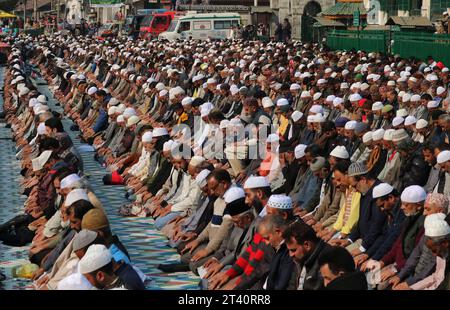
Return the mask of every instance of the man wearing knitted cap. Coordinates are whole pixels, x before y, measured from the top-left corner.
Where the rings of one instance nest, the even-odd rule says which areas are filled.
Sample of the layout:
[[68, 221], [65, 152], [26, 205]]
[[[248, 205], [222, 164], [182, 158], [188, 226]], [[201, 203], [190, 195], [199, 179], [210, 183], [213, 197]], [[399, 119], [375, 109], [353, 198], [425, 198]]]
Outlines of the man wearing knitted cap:
[[374, 241], [381, 235], [386, 219], [386, 215], [377, 207], [375, 198], [373, 199], [373, 188], [381, 182], [368, 171], [366, 165], [363, 163], [354, 163], [349, 166], [348, 175], [350, 185], [355, 188], [362, 196], [360, 202], [360, 212], [357, 224], [352, 230], [347, 239], [334, 239], [330, 240], [330, 244], [335, 245], [346, 246], [348, 251], [354, 256], [356, 256], [364, 252], [373, 245]]
[[351, 187], [350, 178], [348, 175], [349, 164], [346, 162], [339, 162], [333, 169], [335, 184], [342, 193], [343, 197], [341, 198], [339, 211], [337, 219], [333, 225], [318, 232], [318, 236], [327, 242], [331, 239], [335, 238], [339, 238], [343, 239], [347, 237], [357, 223], [359, 216], [360, 201], [361, 195], [355, 188]]
[[394, 108], [392, 105], [388, 104], [386, 106], [385, 104], [382, 110], [382, 117], [383, 119], [379, 128], [388, 129], [392, 127], [392, 121], [395, 116]]
[[81, 229], [85, 229], [97, 232], [99, 237], [103, 240], [103, 244], [107, 246], [111, 254], [116, 262], [123, 262], [130, 264], [130, 257], [126, 249], [119, 239], [117, 235], [113, 235], [110, 228], [109, 222], [104, 211], [98, 209], [94, 209], [87, 212], [83, 219], [81, 223]]
[[[261, 234], [264, 228], [259, 224], [257, 233], [254, 234], [253, 239], [245, 251], [238, 258], [228, 271], [221, 272], [212, 278], [210, 282], [210, 289], [242, 289], [261, 288], [262, 283], [258, 283], [267, 273], [269, 269], [269, 263], [274, 253], [273, 248], [269, 246]], [[266, 205], [267, 214], [277, 215], [287, 220], [292, 221], [292, 201], [288, 196], [282, 195], [272, 195]], [[257, 251], [261, 254], [256, 255]]]
[[316, 145], [311, 145], [305, 148], [305, 157], [307, 160], [308, 168], [302, 178], [302, 182], [294, 184], [293, 190], [288, 193], [294, 202], [295, 214], [301, 216], [312, 211], [316, 206], [319, 200], [322, 180], [319, 176], [319, 172], [325, 164], [325, 159], [321, 157], [318, 157], [319, 150], [315, 149]]

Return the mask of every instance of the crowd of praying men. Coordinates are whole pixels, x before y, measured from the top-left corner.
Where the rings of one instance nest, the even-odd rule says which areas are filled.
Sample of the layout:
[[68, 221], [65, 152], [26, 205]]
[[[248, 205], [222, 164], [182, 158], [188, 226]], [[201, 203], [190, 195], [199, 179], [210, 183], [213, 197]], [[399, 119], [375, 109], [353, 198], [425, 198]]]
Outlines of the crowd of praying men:
[[[200, 277], [199, 286], [204, 290], [287, 289], [358, 289], [399, 290], [448, 289], [450, 282], [450, 231], [448, 211], [450, 188], [450, 76], [448, 66], [430, 56], [425, 60], [360, 51], [331, 51], [327, 46], [296, 41], [288, 43], [232, 40], [176, 41], [114, 39], [100, 41], [93, 37], [57, 33], [51, 36], [23, 37], [13, 41], [5, 77], [4, 117], [12, 132], [22, 169], [22, 189], [27, 198], [23, 213], [0, 226], [0, 241], [13, 246], [20, 246], [31, 242], [30, 261], [40, 266], [33, 278], [36, 289], [144, 289], [145, 276], [133, 263], [124, 246], [112, 232], [107, 217], [88, 180], [80, 153], [89, 152], [105, 169], [104, 186], [125, 185], [124, 195], [129, 201], [117, 210], [123, 217], [153, 217], [154, 227], [167, 237], [168, 245], [181, 254], [179, 263], [166, 264], [162, 261], [158, 268], [164, 272], [191, 271]], [[41, 76], [48, 84], [51, 94], [46, 96], [38, 91], [37, 82]], [[75, 148], [67, 131], [78, 132], [82, 147]], [[62, 114], [52, 111], [48, 103], [54, 99], [63, 110]], [[63, 128], [66, 120], [71, 122], [70, 128]]]

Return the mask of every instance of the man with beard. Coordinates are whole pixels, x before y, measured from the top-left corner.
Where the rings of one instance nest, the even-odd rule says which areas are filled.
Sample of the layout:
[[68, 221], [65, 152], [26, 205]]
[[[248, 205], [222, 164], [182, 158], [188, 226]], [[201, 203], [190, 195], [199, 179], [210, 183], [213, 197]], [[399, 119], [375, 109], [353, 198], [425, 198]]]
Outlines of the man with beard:
[[[115, 274], [113, 266], [113, 258], [110, 252], [106, 246], [101, 244], [91, 244], [85, 254], [81, 259], [79, 263], [79, 270], [93, 286], [99, 289], [133, 289], [133, 286], [130, 286], [131, 283], [122, 282], [128, 278], [121, 277]], [[139, 289], [144, 289], [143, 284]]]
[[154, 214], [159, 217], [155, 222], [155, 227], [160, 230], [168, 223], [183, 212], [189, 212], [195, 208], [201, 193], [200, 187], [195, 183], [195, 178], [200, 171], [200, 165], [206, 160], [200, 156], [194, 156], [189, 160], [184, 158], [178, 154], [173, 155], [173, 163], [176, 169], [182, 170], [183, 176], [183, 189], [179, 196], [158, 212]]
[[[207, 260], [203, 266], [206, 270], [205, 279], [209, 279], [223, 269], [227, 269], [235, 262], [236, 258], [243, 254], [243, 253], [253, 239], [254, 233], [254, 223], [257, 216], [256, 212], [245, 202], [247, 198], [243, 196], [228, 204], [227, 209], [233, 221], [234, 226], [227, 238], [223, 241], [221, 246], [208, 261]], [[244, 192], [240, 187], [235, 190], [245, 196]]]
[[260, 176], [250, 176], [244, 184], [244, 189], [246, 197], [246, 203], [254, 208], [254, 212], [258, 215], [252, 225], [252, 229], [255, 230], [260, 221], [266, 214], [266, 206], [270, 196], [271, 196], [271, 191], [269, 182], [266, 177]]
[[337, 135], [334, 140], [335, 140], [336, 145], [345, 145], [347, 142], [347, 140], [344, 134], [345, 126], [345, 124], [350, 120], [344, 117], [338, 117], [334, 122], [337, 134]]
[[285, 146], [289, 145], [294, 146], [299, 144], [300, 142], [299, 141], [304, 129], [306, 125], [306, 119], [301, 112], [297, 111], [293, 111], [291, 115], [291, 120], [286, 131], [284, 136], [281, 140], [280, 142], [280, 146]]
[[383, 107], [381, 111], [382, 117], [384, 119], [382, 119], [380, 128], [382, 128], [386, 130], [392, 128], [392, 121], [395, 115], [395, 110], [394, 112], [393, 106], [388, 104]]
[[263, 124], [269, 124], [271, 123], [270, 116], [265, 113], [259, 106], [258, 108], [258, 102], [255, 98], [252, 97], [244, 99], [243, 104], [243, 109], [240, 117], [242, 121], [247, 122], [245, 123], [249, 124], [251, 123], [256, 125]]
[[431, 167], [429, 175], [426, 183], [424, 186], [424, 188], [427, 193], [432, 192], [439, 180], [439, 176], [440, 170], [439, 166], [437, 163], [437, 158], [434, 153], [435, 145], [430, 143], [426, 143], [423, 147], [422, 152], [423, 158], [430, 168]]
[[378, 261], [378, 265], [372, 261], [362, 266], [363, 270], [370, 269], [377, 269], [377, 265], [380, 270], [380, 278], [376, 281], [379, 289], [386, 289], [389, 285], [389, 280], [404, 266], [406, 261], [423, 236], [423, 225], [424, 221], [423, 210], [426, 197], [426, 193], [422, 187], [416, 185], [412, 185], [404, 189], [401, 195], [401, 208], [406, 217], [406, 219], [402, 225], [402, 232], [388, 252]]
[[282, 172], [285, 179], [286, 180], [283, 185], [279, 190], [280, 192], [289, 193], [292, 189], [296, 178], [299, 171], [299, 161], [295, 157], [295, 152], [294, 154], [295, 146], [285, 146], [281, 145], [279, 148], [280, 160], [282, 167]]
[[[397, 275], [390, 279], [390, 283], [394, 290], [404, 290], [409, 288], [432, 273], [436, 266], [436, 260], [433, 256], [431, 250], [427, 248], [426, 243], [427, 237], [423, 236], [419, 243], [409, 257], [404, 266]], [[441, 194], [437, 193], [428, 194], [425, 202], [423, 215], [425, 216], [425, 223], [431, 214], [447, 214], [449, 201], [448, 198]]]
[[393, 129], [389, 129], [385, 131], [381, 142], [382, 146], [386, 153], [385, 158], [380, 160], [385, 160], [385, 164], [381, 171], [378, 175], [378, 179], [383, 182], [390, 184], [396, 188], [400, 188], [401, 184], [399, 177], [401, 165], [401, 158], [400, 154], [397, 150], [392, 140], [392, 134], [396, 131]]
[[381, 182], [378, 179], [367, 171], [367, 168], [364, 163], [359, 162], [350, 165], [348, 174], [350, 185], [363, 195], [360, 202], [360, 214], [356, 226], [349, 235], [347, 239], [332, 239], [329, 244], [347, 247], [347, 249], [354, 257], [366, 251], [373, 243], [382, 232], [382, 229], [386, 220], [386, 215], [377, 207], [375, 198], [373, 200], [373, 188]]
[[[431, 289], [448, 290], [450, 287], [450, 257], [449, 253], [450, 243], [450, 235], [449, 216], [442, 213], [428, 215], [424, 225], [425, 231], [426, 245], [432, 252], [435, 257], [436, 255], [436, 268], [433, 274], [412, 286], [411, 289]], [[440, 283], [438, 279], [443, 279]]]
[[344, 129], [344, 137], [346, 138], [346, 142], [345, 146], [351, 158], [355, 150], [355, 147], [354, 147], [356, 143], [357, 137], [355, 134], [355, 130], [357, 123], [356, 121], [349, 121], [345, 124]]
[[436, 192], [441, 193], [449, 197], [450, 193], [450, 151], [448, 150], [443, 150], [438, 154], [437, 159], [437, 163], [438, 163], [440, 167], [441, 172], [440, 170], [439, 180], [436, 186], [435, 187], [433, 192]]
[[381, 183], [373, 188], [372, 195], [377, 207], [387, 216], [382, 230], [382, 234], [378, 236], [371, 246], [363, 253], [355, 256], [355, 263], [360, 266], [362, 271], [370, 270], [367, 263], [369, 258], [373, 260], [379, 260], [388, 252], [399, 235], [401, 231], [402, 224], [405, 218], [405, 216], [402, 210], [398, 192], [390, 185], [386, 183]]
[[450, 115], [448, 114], [444, 114], [440, 116], [439, 115], [438, 123], [442, 130], [443, 134], [443, 139], [445, 143], [450, 144]]
[[287, 227], [283, 234], [283, 238], [290, 255], [296, 264], [297, 268], [297, 277], [296, 286], [298, 290], [315, 290], [323, 288], [323, 280], [320, 271], [320, 267], [318, 262], [318, 258], [322, 252], [330, 246], [317, 237], [313, 229], [302, 221], [297, 221]]
[[355, 270], [355, 264], [351, 255], [346, 249], [339, 247], [331, 247], [322, 252], [318, 259], [321, 273], [324, 283], [325, 290], [367, 290], [367, 281], [365, 275], [358, 270]]
[[[216, 275], [210, 282], [210, 289], [226, 288], [239, 289], [260, 288], [258, 282], [267, 275], [274, 251], [272, 247], [267, 244], [267, 240], [263, 238], [264, 228], [260, 225], [261, 219], [265, 214], [270, 215], [278, 215], [289, 221], [293, 220], [292, 207], [292, 202], [289, 197], [282, 195], [271, 195], [264, 207], [265, 211], [263, 216], [260, 215], [249, 229], [259, 229], [254, 233], [252, 242], [238, 258], [231, 268]], [[256, 197], [251, 195], [255, 193], [258, 197], [262, 197], [261, 193], [256, 193], [250, 189], [252, 186], [256, 189], [262, 188], [266, 188], [266, 194], [270, 189], [267, 180], [259, 179], [250, 179], [250, 183], [247, 185], [246, 196], [249, 202]]]
[[70, 221], [71, 232], [66, 234], [66, 235], [57, 245], [42, 261], [41, 268], [36, 271], [33, 276], [34, 280], [38, 279], [36, 283], [36, 288], [43, 289], [54, 288], [61, 279], [68, 275], [71, 271], [70, 262], [74, 259], [71, 254], [72, 250], [73, 239], [76, 233], [82, 230], [82, 221], [90, 210], [94, 209], [94, 207], [88, 200], [87, 193], [82, 189], [74, 189], [66, 198], [65, 203], [67, 207], [67, 211], [66, 212]]

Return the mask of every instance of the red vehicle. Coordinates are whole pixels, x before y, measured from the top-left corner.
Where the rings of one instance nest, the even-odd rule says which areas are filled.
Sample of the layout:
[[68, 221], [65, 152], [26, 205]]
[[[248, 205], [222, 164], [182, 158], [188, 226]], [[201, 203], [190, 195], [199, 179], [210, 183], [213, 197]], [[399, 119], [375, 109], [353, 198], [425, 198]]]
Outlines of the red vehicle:
[[157, 38], [159, 34], [167, 30], [176, 13], [175, 11], [167, 11], [169, 12], [158, 13], [154, 13], [150, 15], [146, 15], [142, 21], [140, 27], [140, 32], [139, 37], [143, 39], [147, 38], [148, 39]]

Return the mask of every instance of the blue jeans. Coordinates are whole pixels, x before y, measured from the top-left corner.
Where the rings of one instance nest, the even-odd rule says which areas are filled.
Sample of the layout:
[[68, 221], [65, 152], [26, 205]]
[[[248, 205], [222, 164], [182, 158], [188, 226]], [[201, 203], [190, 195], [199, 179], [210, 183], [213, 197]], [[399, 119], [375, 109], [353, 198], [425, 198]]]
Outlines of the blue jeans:
[[177, 211], [175, 212], [170, 212], [166, 215], [158, 218], [155, 222], [155, 227], [159, 230], [160, 230], [168, 223], [182, 213], [181, 211]]

